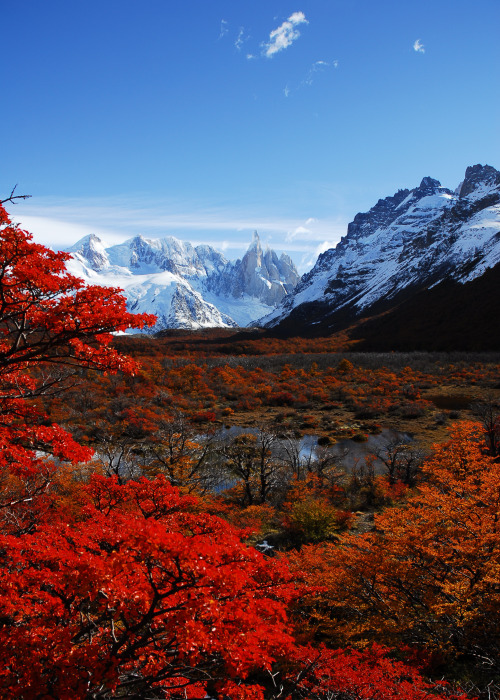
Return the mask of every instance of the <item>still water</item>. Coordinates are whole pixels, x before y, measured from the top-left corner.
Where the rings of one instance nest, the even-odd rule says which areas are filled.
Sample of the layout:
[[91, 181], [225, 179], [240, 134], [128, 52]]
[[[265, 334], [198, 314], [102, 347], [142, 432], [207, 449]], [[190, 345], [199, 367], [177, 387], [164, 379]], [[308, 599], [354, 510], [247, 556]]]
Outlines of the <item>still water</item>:
[[[367, 441], [361, 442], [348, 438], [339, 440], [333, 444], [325, 446], [318, 446], [318, 436], [308, 434], [300, 437], [278, 435], [272, 444], [272, 452], [278, 456], [282, 452], [291, 448], [295, 451], [301, 462], [311, 462], [322, 458], [326, 455], [333, 457], [338, 466], [349, 472], [364, 461], [365, 456], [369, 454], [375, 454], [379, 451], [383, 451], [392, 442], [412, 443], [412, 437], [408, 434], [389, 429], [383, 429], [380, 433], [367, 435]], [[257, 428], [246, 428], [238, 426], [220, 428], [216, 435], [217, 439], [227, 442], [242, 434], [252, 434], [258, 436], [263, 433]], [[381, 460], [375, 460], [374, 465], [376, 471], [381, 473], [384, 469]]]

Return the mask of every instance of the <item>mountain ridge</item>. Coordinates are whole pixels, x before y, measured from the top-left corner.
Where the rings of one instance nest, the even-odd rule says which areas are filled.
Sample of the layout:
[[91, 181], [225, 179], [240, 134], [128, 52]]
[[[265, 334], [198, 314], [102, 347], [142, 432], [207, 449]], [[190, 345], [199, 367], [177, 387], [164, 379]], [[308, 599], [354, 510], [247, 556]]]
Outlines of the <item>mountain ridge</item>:
[[[466, 168], [464, 179], [454, 190], [442, 186], [438, 180], [426, 175], [414, 189], [402, 189], [378, 201], [369, 211], [356, 214], [337, 246], [322, 253], [311, 270], [300, 278], [291, 259], [283, 252], [280, 257], [272, 249], [263, 250], [256, 231], [244, 257], [231, 262], [219, 251], [207, 245], [193, 246], [172, 236], [150, 240], [140, 234], [116, 246], [107, 246], [95, 235], [89, 235], [67, 250], [73, 255], [68, 268], [88, 282], [124, 288], [130, 311], [156, 313], [159, 321], [153, 330], [261, 326], [273, 335], [328, 335], [347, 328], [361, 320], [385, 314], [385, 321], [363, 326], [369, 330], [372, 347], [379, 345], [373, 334], [376, 326], [389, 332], [391, 318], [401, 326], [401, 314], [406, 313], [416, 321], [421, 317], [411, 299], [440, 304], [447, 294], [423, 294], [447, 282], [463, 285], [480, 277], [500, 263], [500, 172], [491, 166], [477, 164]], [[479, 289], [491, 289], [491, 275], [489, 284], [474, 286], [474, 296], [480, 297]], [[456, 294], [465, 300], [461, 286]]]
[[259, 323], [284, 335], [326, 335], [349, 326], [355, 320], [388, 310], [420, 291], [448, 279], [463, 283], [476, 278], [500, 262], [500, 173], [491, 166], [474, 165], [467, 168], [464, 179], [455, 191], [442, 187], [440, 181], [424, 176], [419, 186], [411, 190], [400, 190], [393, 195], [379, 200], [368, 212], [356, 214], [346, 233], [336, 247], [321, 254], [313, 268], [303, 277], [292, 293], [281, 304]]
[[263, 251], [258, 235], [255, 231], [252, 242], [244, 256], [234, 262], [227, 260], [222, 253], [207, 245], [193, 246], [172, 236], [159, 239], [148, 239], [140, 234], [118, 245], [106, 246], [98, 236], [91, 233], [66, 250], [73, 256], [67, 265], [69, 270], [89, 283], [123, 288], [130, 311], [153, 313], [159, 318], [152, 332], [168, 328], [236, 327], [248, 325], [270, 311], [286, 294], [290, 293], [300, 278], [291, 258], [284, 253], [279, 257], [270, 247]]

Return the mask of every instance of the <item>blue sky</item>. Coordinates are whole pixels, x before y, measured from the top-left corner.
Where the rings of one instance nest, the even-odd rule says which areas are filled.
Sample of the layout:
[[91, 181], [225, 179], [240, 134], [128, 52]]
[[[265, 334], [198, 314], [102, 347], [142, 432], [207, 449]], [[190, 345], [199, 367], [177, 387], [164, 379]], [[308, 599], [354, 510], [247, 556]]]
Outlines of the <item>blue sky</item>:
[[292, 0], [44, 0], [4, 3], [2, 10], [3, 107], [1, 111], [2, 159], [0, 198], [8, 196], [13, 185], [33, 198], [8, 208], [12, 216], [44, 243], [63, 248], [91, 231], [112, 243], [140, 233], [148, 237], [169, 235], [222, 248], [230, 259], [242, 255], [257, 228], [263, 242], [291, 254], [302, 272], [312, 265], [318, 253], [336, 243], [355, 214], [402, 187], [415, 187], [426, 174], [455, 189], [468, 165], [485, 162], [500, 169], [498, 29], [500, 25], [499, 0]]

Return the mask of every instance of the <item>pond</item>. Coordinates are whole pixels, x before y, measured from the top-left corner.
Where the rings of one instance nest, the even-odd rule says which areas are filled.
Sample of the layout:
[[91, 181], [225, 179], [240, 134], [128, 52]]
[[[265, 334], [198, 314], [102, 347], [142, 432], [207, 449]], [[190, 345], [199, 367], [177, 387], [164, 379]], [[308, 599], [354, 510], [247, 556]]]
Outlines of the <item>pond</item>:
[[[383, 450], [391, 443], [398, 442], [408, 444], [414, 440], [411, 435], [386, 428], [375, 434], [368, 434], [366, 440], [361, 442], [354, 439], [346, 438], [329, 445], [318, 445], [318, 436], [309, 434], [299, 437], [279, 435], [272, 441], [272, 452], [278, 456], [284, 452], [289, 452], [293, 450], [295, 454], [302, 463], [314, 462], [327, 456], [334, 457], [338, 466], [349, 472], [364, 461], [365, 455], [374, 454]], [[242, 434], [252, 434], [257, 436], [264, 433], [258, 428], [246, 428], [238, 426], [222, 427], [216, 434], [217, 439], [227, 442]], [[374, 463], [375, 471], [381, 474], [384, 470], [382, 462], [376, 458]]]
[[[360, 462], [364, 461], [365, 456], [369, 454], [374, 454], [385, 449], [390, 443], [401, 442], [407, 444], [412, 443], [412, 438], [409, 434], [400, 432], [390, 429], [383, 429], [379, 434], [368, 434], [366, 440], [361, 442], [354, 439], [342, 439], [331, 445], [324, 447], [318, 447], [318, 436], [306, 435], [300, 439], [301, 452], [306, 460], [310, 454], [317, 458], [318, 450], [325, 450], [326, 448], [327, 453], [337, 458], [338, 464], [343, 467], [346, 471], [352, 471]], [[381, 461], [377, 459], [374, 463], [375, 469], [378, 473], [383, 472], [383, 465]]]

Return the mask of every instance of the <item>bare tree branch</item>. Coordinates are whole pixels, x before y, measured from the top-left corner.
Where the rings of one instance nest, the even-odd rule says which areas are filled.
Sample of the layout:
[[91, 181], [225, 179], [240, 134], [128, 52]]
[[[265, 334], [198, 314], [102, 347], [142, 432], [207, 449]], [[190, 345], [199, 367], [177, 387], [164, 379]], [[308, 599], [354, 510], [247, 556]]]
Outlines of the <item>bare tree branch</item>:
[[11, 192], [9, 197], [0, 201], [0, 204], [5, 204], [3, 203], [10, 202], [15, 203], [15, 201], [14, 200], [31, 198], [31, 195], [14, 195], [15, 191], [17, 187], [17, 183], [13, 188]]

